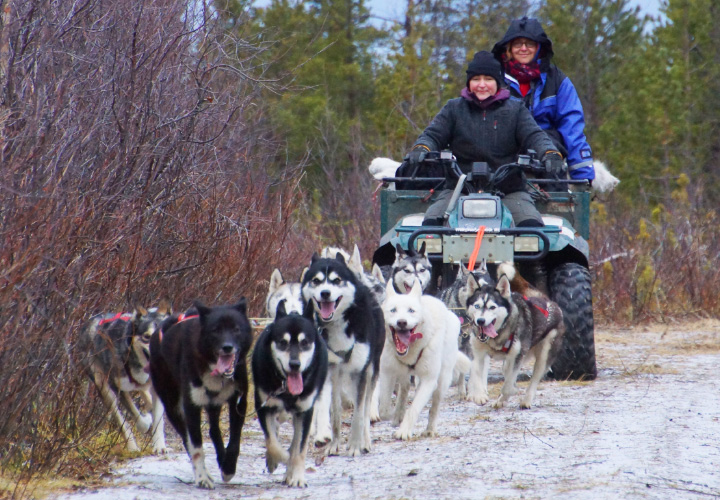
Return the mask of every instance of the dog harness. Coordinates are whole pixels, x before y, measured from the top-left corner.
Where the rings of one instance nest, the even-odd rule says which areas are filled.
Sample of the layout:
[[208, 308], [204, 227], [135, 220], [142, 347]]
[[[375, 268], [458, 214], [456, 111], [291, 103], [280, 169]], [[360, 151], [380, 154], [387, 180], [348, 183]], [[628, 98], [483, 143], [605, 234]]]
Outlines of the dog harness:
[[348, 350], [344, 351], [335, 351], [329, 347], [329, 338], [327, 332], [327, 330], [321, 327], [318, 327], [318, 332], [326, 342], [327, 349], [334, 354], [344, 362], [342, 363], [348, 363], [351, 357], [355, 345], [354, 341], [352, 346]]
[[507, 353], [510, 349], [512, 346], [514, 339], [515, 333], [513, 332], [500, 350], [504, 353]]
[[[181, 313], [178, 317], [177, 323], [173, 323], [176, 324], [181, 323], [181, 322], [199, 317], [199, 315], [186, 315], [185, 313]], [[159, 338], [161, 342], [163, 338], [163, 333], [162, 329], [159, 330]]]
[[539, 298], [534, 298], [532, 297], [530, 298], [524, 295], [523, 294], [523, 299], [528, 303], [533, 306], [537, 309], [547, 318], [549, 315], [549, 311], [539, 305], [538, 300], [544, 300]]
[[98, 325], [101, 325], [119, 320], [122, 321], [128, 321], [132, 318], [132, 314], [128, 313], [117, 313], [116, 315], [109, 318], [103, 319], [98, 322]]

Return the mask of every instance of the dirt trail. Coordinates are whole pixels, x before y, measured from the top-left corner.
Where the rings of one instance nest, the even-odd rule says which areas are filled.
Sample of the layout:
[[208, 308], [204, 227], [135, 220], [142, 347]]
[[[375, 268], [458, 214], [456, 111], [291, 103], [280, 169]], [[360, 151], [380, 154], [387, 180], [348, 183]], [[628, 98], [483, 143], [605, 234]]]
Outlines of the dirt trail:
[[[481, 498], [654, 499], [720, 498], [720, 381], [717, 375], [720, 364], [720, 323], [710, 322], [646, 330], [603, 330], [596, 333], [599, 379], [588, 383], [542, 382], [533, 409], [520, 411], [516, 395], [502, 411], [458, 400], [454, 387], [439, 417], [439, 437], [399, 442], [392, 438], [392, 426], [385, 422], [373, 426], [374, 450], [363, 458], [329, 457], [318, 467], [308, 458], [308, 489], [289, 489], [281, 484], [283, 465], [271, 476], [264, 471], [264, 445], [259, 425], [253, 416], [246, 425], [237, 475], [229, 484], [219, 483], [214, 491], [202, 492], [193, 487], [191, 465], [176, 439], [170, 439], [175, 452], [165, 457], [145, 457], [122, 464], [106, 487], [53, 496], [59, 500], [171, 500], [247, 498], [276, 499], [477, 499]], [[207, 463], [212, 476], [219, 482], [219, 473], [212, 448], [206, 438]], [[419, 433], [427, 421], [427, 409], [416, 426]], [[491, 396], [498, 394], [500, 383], [491, 384]], [[490, 376], [499, 374], [499, 365], [494, 363]], [[175, 433], [168, 425], [168, 435]]]

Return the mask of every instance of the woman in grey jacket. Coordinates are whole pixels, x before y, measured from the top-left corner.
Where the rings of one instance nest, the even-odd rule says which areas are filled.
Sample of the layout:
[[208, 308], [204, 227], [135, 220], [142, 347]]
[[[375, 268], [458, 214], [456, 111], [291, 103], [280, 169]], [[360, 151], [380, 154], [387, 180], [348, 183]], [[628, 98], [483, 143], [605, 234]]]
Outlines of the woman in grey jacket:
[[[510, 100], [510, 91], [500, 88], [503, 77], [501, 65], [489, 52], [482, 51], [475, 54], [466, 71], [467, 77], [466, 86], [461, 93], [461, 97], [449, 100], [417, 140], [406, 159], [412, 164], [418, 164], [422, 162], [427, 152], [450, 149], [456, 158], [461, 169], [467, 173], [473, 162], [487, 162], [491, 169], [516, 161], [518, 155], [529, 149], [535, 150], [545, 162], [550, 162], [553, 171], [564, 168], [562, 157], [544, 131], [539, 127], [530, 113], [519, 101]], [[535, 227], [544, 225], [528, 191], [523, 190], [505, 194], [503, 202], [512, 214], [516, 226]], [[430, 206], [425, 215], [423, 225], [441, 225], [452, 191], [445, 190], [438, 194], [438, 200]]]

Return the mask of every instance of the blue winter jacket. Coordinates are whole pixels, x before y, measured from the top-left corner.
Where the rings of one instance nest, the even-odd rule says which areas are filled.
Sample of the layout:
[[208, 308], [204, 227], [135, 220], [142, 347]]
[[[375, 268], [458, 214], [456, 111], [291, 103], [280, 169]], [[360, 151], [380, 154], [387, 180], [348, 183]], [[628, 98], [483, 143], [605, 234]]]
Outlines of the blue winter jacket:
[[574, 179], [595, 179], [592, 151], [587, 141], [584, 131], [585, 124], [582, 106], [574, 85], [551, 61], [554, 54], [551, 41], [537, 19], [524, 17], [513, 21], [501, 40], [494, 45], [492, 52], [501, 63], [508, 43], [517, 38], [526, 38], [536, 41], [540, 46], [536, 57], [541, 73], [541, 78], [532, 82], [530, 91], [524, 98], [520, 92], [518, 82], [506, 72], [505, 80], [509, 87], [512, 99], [523, 101], [539, 125], [549, 136], [567, 159], [570, 177]]
[[520, 93], [518, 81], [509, 74], [505, 74], [505, 80], [511, 91], [511, 98], [517, 100], [524, 101], [539, 125], [563, 151], [567, 158], [570, 177], [574, 179], [595, 179], [592, 152], [584, 133], [585, 121], [581, 102], [573, 84], [555, 65], [550, 65], [549, 70], [541, 73], [541, 78], [532, 83], [530, 92], [523, 98]]

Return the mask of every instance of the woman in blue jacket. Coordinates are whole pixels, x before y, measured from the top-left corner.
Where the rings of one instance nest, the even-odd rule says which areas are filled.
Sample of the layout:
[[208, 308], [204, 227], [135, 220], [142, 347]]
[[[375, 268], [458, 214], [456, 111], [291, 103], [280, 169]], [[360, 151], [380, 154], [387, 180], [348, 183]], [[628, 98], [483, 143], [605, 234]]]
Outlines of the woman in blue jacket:
[[504, 78], [510, 90], [512, 99], [522, 100], [533, 116], [538, 124], [550, 137], [567, 160], [570, 178], [592, 180], [595, 176], [592, 153], [584, 132], [585, 123], [582, 105], [573, 83], [551, 61], [553, 54], [552, 43], [537, 19], [524, 17], [513, 21], [503, 38], [493, 47], [492, 54], [502, 63], [504, 70]]

